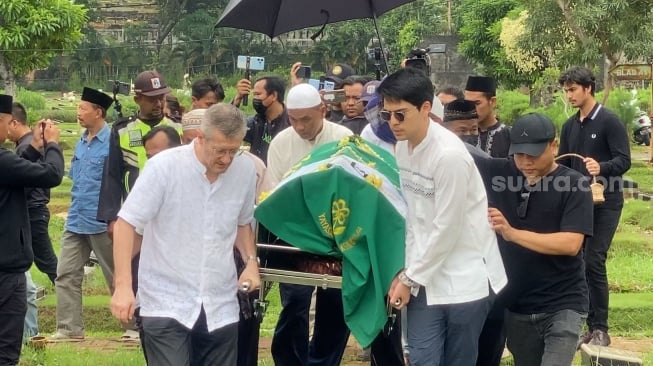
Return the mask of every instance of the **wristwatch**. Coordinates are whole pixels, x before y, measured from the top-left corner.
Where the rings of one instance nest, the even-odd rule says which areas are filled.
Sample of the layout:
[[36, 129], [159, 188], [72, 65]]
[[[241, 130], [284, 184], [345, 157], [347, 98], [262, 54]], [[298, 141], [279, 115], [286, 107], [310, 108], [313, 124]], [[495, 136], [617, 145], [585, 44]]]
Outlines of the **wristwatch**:
[[405, 270], [403, 270], [399, 273], [398, 278], [401, 283], [410, 288], [420, 287], [419, 286], [415, 281], [414, 281], [407, 276]]
[[260, 264], [260, 258], [254, 255], [251, 255], [246, 258], [245, 263], [247, 263], [251, 261], [254, 261], [258, 264]]

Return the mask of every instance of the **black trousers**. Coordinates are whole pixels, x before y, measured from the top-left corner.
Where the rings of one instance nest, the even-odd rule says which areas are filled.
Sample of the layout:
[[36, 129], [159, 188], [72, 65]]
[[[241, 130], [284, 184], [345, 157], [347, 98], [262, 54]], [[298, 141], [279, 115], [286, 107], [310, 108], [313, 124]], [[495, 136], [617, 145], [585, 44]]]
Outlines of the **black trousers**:
[[26, 280], [25, 273], [10, 273], [0, 272], [0, 366], [13, 366], [18, 364], [21, 351], [22, 343], [24, 320], [27, 309], [26, 292]]
[[597, 206], [594, 209], [594, 217], [593, 236], [586, 239], [584, 243], [584, 255], [586, 275], [589, 293], [589, 311], [587, 319], [587, 324], [590, 330], [595, 330], [608, 331], [608, 318], [609, 292], [606, 267], [606, 258], [619, 222], [622, 206], [616, 208]]
[[349, 335], [349, 330], [344, 321], [344, 315], [341, 290], [317, 288], [314, 333], [309, 345], [309, 310], [312, 294], [316, 287], [281, 283], [279, 287], [281, 300], [283, 307], [279, 317], [272, 342], [271, 352], [276, 366], [304, 366], [308, 365], [333, 366], [340, 365]]
[[499, 366], [501, 362], [501, 358], [506, 344], [506, 333], [504, 323], [505, 304], [500, 295], [494, 295], [495, 300], [486, 319], [479, 339], [478, 348], [477, 366]]
[[[237, 366], [257, 366], [258, 362], [258, 353], [259, 337], [260, 323], [253, 313], [248, 313], [246, 318], [241, 308], [238, 326], [238, 347]], [[258, 298], [258, 292], [253, 292], [248, 294], [248, 299], [251, 309], [253, 309], [253, 301]]]
[[394, 309], [392, 309], [395, 319], [393, 325], [389, 321], [379, 335], [375, 338], [370, 347], [371, 352], [370, 357], [372, 366], [405, 366], [404, 360], [403, 349], [401, 338], [401, 331], [402, 327], [401, 318], [401, 311]]
[[46, 205], [37, 207], [29, 208], [29, 214], [31, 229], [32, 243], [32, 247], [34, 255], [34, 262], [39, 270], [47, 275], [53, 284], [57, 275], [57, 267], [58, 261], [53, 249], [52, 243], [48, 233], [48, 228], [50, 217], [50, 213]]
[[205, 313], [203, 307], [200, 315], [192, 329], [188, 329], [172, 318], [152, 317], [142, 317], [143, 329], [146, 335], [144, 342], [147, 354], [148, 365], [161, 366], [212, 366], [217, 365], [232, 366], [236, 365], [238, 329], [237, 323], [230, 324], [208, 333]]

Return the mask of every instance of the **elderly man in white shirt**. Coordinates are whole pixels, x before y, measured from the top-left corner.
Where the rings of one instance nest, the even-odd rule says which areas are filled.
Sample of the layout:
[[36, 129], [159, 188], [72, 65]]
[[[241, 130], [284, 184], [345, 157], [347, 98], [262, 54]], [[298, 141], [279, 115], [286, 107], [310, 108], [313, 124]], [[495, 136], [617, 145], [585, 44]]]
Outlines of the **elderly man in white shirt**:
[[[240, 147], [246, 131], [245, 117], [241, 111], [229, 104], [218, 104], [207, 109], [201, 124], [200, 134], [191, 144], [164, 151], [149, 160], [118, 215], [114, 237], [115, 274], [116, 288], [111, 301], [112, 314], [123, 322], [133, 317], [135, 300], [131, 285], [131, 257], [136, 228], [144, 228], [140, 262], [138, 295], [148, 363], [159, 366], [200, 365], [236, 365], [237, 327], [239, 307], [236, 296], [239, 286], [247, 284], [250, 290], [257, 288], [260, 282], [254, 237], [252, 230], [256, 177], [255, 168], [250, 158], [240, 156]], [[232, 251], [234, 244], [248, 264], [238, 280]]]
[[398, 274], [391, 286], [389, 294], [391, 303], [397, 308], [407, 307], [408, 348], [411, 365], [426, 365], [467, 366], [476, 364], [479, 335], [491, 306], [491, 289], [495, 294], [506, 285], [507, 281], [496, 238], [488, 221], [487, 214], [488, 204], [483, 182], [471, 156], [460, 139], [442, 126], [431, 122], [429, 116], [434, 91], [431, 81], [420, 71], [407, 68], [388, 76], [377, 89], [384, 99], [384, 108], [381, 112], [382, 118], [388, 121], [397, 138], [396, 153], [403, 193], [409, 208], [406, 238], [406, 268]]
[[[316, 310], [314, 332], [309, 345], [309, 330], [308, 313], [314, 287], [288, 284], [279, 284], [280, 294], [283, 307], [275, 331], [272, 343], [271, 352], [276, 365], [310, 365], [333, 366], [340, 365], [349, 334], [344, 318], [341, 291], [337, 289], [318, 289], [316, 296]], [[339, 140], [353, 134], [347, 128], [324, 119], [326, 109], [316, 89], [308, 84], [299, 84], [289, 90], [286, 105], [291, 127], [282, 131], [271, 141], [268, 152], [268, 163], [263, 184], [272, 189], [280, 182], [287, 171], [315, 148], [324, 144]], [[287, 258], [291, 263], [293, 258]]]

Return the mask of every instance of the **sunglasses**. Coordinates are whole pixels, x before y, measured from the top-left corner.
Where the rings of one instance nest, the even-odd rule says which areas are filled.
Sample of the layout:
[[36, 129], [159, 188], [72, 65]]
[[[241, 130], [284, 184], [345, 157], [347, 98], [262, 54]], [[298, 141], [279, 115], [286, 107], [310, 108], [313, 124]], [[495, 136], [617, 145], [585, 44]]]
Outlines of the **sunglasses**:
[[526, 190], [524, 188], [520, 194], [520, 201], [517, 210], [517, 214], [519, 218], [523, 219], [525, 218], [527, 214], [528, 204], [531, 192], [532, 191]]
[[387, 121], [389, 122], [392, 116], [394, 115], [395, 119], [400, 122], [404, 122], [406, 115], [407, 111], [392, 111], [382, 110], [378, 113], [380, 114], [382, 120]]

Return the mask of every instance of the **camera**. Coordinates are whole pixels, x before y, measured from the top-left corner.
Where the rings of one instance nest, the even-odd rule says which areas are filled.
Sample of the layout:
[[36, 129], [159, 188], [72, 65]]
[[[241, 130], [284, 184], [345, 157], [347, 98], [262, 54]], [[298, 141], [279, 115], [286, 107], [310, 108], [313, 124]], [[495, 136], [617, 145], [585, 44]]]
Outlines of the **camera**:
[[131, 85], [128, 83], [121, 82], [117, 80], [108, 80], [106, 89], [107, 91], [111, 91], [114, 95], [119, 94], [129, 96], [130, 94], [131, 89]]
[[425, 72], [428, 76], [430, 73], [430, 58], [428, 54], [430, 50], [429, 48], [417, 48], [419, 49], [414, 49], [409, 52], [406, 58], [405, 66], [421, 70]]

